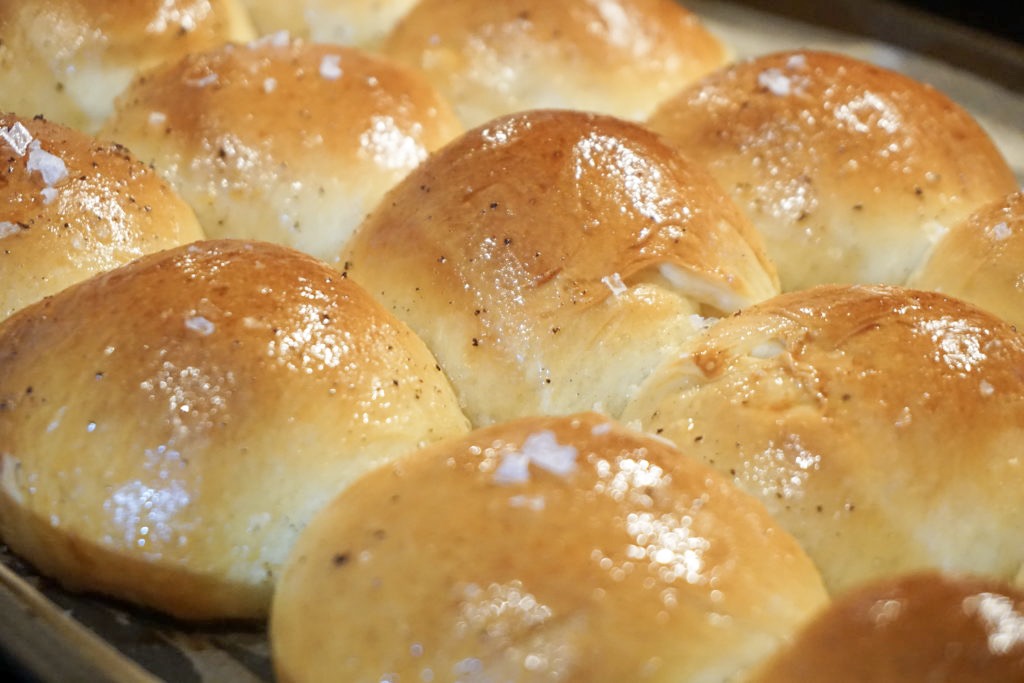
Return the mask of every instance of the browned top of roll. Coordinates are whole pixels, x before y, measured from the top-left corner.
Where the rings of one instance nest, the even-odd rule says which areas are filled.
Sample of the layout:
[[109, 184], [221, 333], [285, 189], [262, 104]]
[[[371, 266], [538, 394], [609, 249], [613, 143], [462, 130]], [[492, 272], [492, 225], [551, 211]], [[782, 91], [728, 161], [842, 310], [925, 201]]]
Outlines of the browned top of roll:
[[934, 289], [969, 301], [1006, 319], [1019, 329], [1024, 330], [1024, 208], [1024, 192], [1018, 191], [983, 207], [950, 229], [938, 242], [921, 267], [909, 280], [910, 285], [924, 289]]
[[0, 85], [4, 89], [0, 106], [26, 116], [42, 114], [68, 125], [94, 132], [112, 108], [114, 98], [137, 71], [231, 40], [249, 40], [254, 34], [247, 15], [237, 0], [34, 0], [30, 2], [5, 2], [0, 5]]
[[423, 69], [454, 104], [465, 124], [472, 127], [499, 115], [532, 108], [559, 107], [597, 111], [632, 118], [644, 118], [656, 104], [679, 88], [725, 63], [727, 54], [722, 44], [702, 26], [697, 17], [672, 0], [591, 0], [484, 2], [473, 0], [422, 0], [400, 21], [381, 48], [386, 53]]
[[543, 674], [565, 681], [649, 681], [726, 680], [765, 657], [823, 604], [825, 596], [815, 570], [793, 540], [774, 525], [761, 506], [709, 469], [661, 442], [590, 414], [559, 418], [531, 418], [496, 426], [420, 451], [358, 481], [312, 522], [297, 544], [274, 598], [270, 628], [275, 667], [281, 681], [379, 680], [386, 675], [404, 680], [455, 680], [468, 671], [484, 680], [533, 680]]
[[751, 679], [751, 683], [795, 683], [825, 678], [836, 683], [932, 683], [936, 681], [956, 681], [960, 683], [1019, 683], [1024, 680], [1024, 593], [1001, 582], [973, 577], [946, 576], [929, 572], [880, 581], [859, 588], [837, 599], [825, 612], [803, 630], [796, 640]]
[[[436, 153], [391, 191], [357, 232], [343, 256], [341, 266], [423, 336], [445, 366], [471, 414], [495, 419], [566, 410], [566, 401], [538, 399], [540, 392], [577, 392], [575, 410], [591, 409], [597, 400], [613, 402], [640, 379], [659, 351], [649, 345], [676, 341], [690, 329], [677, 318], [703, 310], [731, 311], [776, 293], [775, 274], [749, 224], [704, 172], [686, 161], [658, 137], [637, 125], [610, 117], [566, 111], [533, 111], [497, 120], [468, 133]], [[621, 352], [622, 365], [640, 365], [625, 377], [610, 375], [603, 359]], [[587, 371], [610, 381], [595, 397], [586, 386]], [[590, 363], [590, 371], [570, 368], [573, 363]], [[494, 406], [495, 401], [518, 401], [517, 405]], [[462, 380], [479, 383], [478, 390], [469, 389]]]
[[102, 143], [84, 134], [39, 118], [29, 119], [0, 114], [0, 159], [5, 163], [0, 173], [0, 276], [4, 284], [0, 297], [0, 318], [83, 279], [128, 262], [145, 254], [200, 239], [204, 236], [190, 207], [155, 173], [121, 146]]
[[118, 101], [118, 109], [102, 133], [125, 144], [171, 179], [194, 208], [209, 236], [262, 239], [292, 246], [322, 258], [333, 255], [385, 192], [429, 154], [463, 130], [448, 105], [419, 73], [389, 60], [342, 46], [310, 44], [272, 35], [248, 45], [230, 45], [190, 56], [139, 77]]
[[668, 438], [730, 475], [742, 488], [762, 499], [781, 524], [798, 538], [821, 569], [829, 589], [840, 590], [868, 578], [927, 567], [976, 572], [1008, 580], [1016, 576], [1024, 557], [1019, 541], [1019, 489], [1024, 483], [1017, 445], [1024, 436], [1024, 339], [1007, 323], [964, 302], [935, 293], [890, 288], [825, 286], [777, 297], [721, 321], [683, 345], [682, 354], [654, 372], [622, 415]]
[[466, 430], [466, 422], [443, 375], [421, 341], [358, 288], [329, 267], [295, 251], [260, 243], [218, 241], [198, 243], [152, 255], [66, 290], [9, 318], [0, 328], [0, 535], [16, 553], [73, 588], [104, 592], [188, 618], [264, 617], [276, 574], [298, 532], [313, 513], [358, 474], [425, 443]]
[[825, 283], [903, 283], [940, 232], [982, 205], [1016, 189], [1015, 176], [987, 134], [967, 112], [936, 89], [899, 74], [847, 56], [802, 50], [768, 55], [737, 63], [688, 88], [659, 107], [648, 123], [696, 161], [703, 162], [764, 234], [771, 255], [778, 264], [784, 291]]

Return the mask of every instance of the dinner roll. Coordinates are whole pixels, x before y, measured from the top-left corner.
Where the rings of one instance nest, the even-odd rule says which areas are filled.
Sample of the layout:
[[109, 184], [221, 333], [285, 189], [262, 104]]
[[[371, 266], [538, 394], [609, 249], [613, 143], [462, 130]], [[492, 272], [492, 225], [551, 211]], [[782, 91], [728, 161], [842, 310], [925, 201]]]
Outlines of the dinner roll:
[[1024, 338], [1004, 322], [964, 302], [937, 294], [883, 286], [823, 286], [770, 300], [722, 320], [684, 346], [683, 353], [656, 370], [623, 413], [733, 477], [739, 486], [760, 499], [817, 563], [832, 592], [874, 577], [922, 568], [973, 572], [1009, 581], [1021, 570], [1024, 548], [1020, 498], [1024, 477], [1020, 445], [1024, 436]]
[[515, 0], [497, 3], [484, 0], [419, 0], [381, 45], [382, 51], [406, 63], [420, 67], [454, 105], [465, 126], [476, 126], [500, 115], [528, 109], [553, 107], [595, 111], [642, 120], [660, 102], [686, 84], [725, 64], [730, 54], [719, 40], [704, 28], [695, 15], [673, 0]]
[[25, 116], [44, 115], [56, 121], [87, 132], [95, 132], [113, 109], [114, 98], [128, 85], [136, 72], [198, 50], [207, 49], [230, 40], [248, 40], [255, 37], [247, 12], [234, 0], [8, 0], [0, 3], [0, 111], [13, 111]]
[[940, 239], [921, 267], [909, 280], [910, 285], [923, 289], [933, 289], [967, 300], [1008, 320], [1020, 330], [1024, 330], [1024, 192], [1018, 191], [986, 206], [955, 226]]
[[0, 538], [17, 554], [70, 589], [104, 593], [188, 619], [265, 617], [276, 576], [297, 534], [314, 513], [359, 474], [432, 440], [465, 432], [467, 424], [432, 356], [412, 333], [333, 269], [295, 251], [260, 243], [213, 240], [162, 252], [89, 280], [19, 312], [0, 325]]
[[599, 407], [615, 416], [634, 387], [679, 341], [704, 323], [697, 314], [729, 312], [778, 293], [774, 271], [749, 223], [702, 170], [684, 160], [657, 136], [635, 124], [609, 117], [568, 111], [533, 111], [496, 120], [468, 133], [436, 153], [392, 190], [355, 234], [339, 265], [425, 339], [447, 372], [471, 421], [479, 425], [527, 415], [567, 413]]
[[262, 33], [270, 33], [284, 29], [295, 36], [319, 42], [371, 47], [376, 45], [410, 9], [417, 0], [296, 0], [288, 3], [277, 0], [243, 0], [257, 29]]
[[200, 239], [204, 236], [192, 210], [158, 175], [119, 146], [102, 143], [78, 131], [38, 118], [31, 119], [0, 113], [0, 154], [6, 162], [0, 178], [0, 320], [25, 306], [81, 280], [123, 264], [148, 253]]
[[960, 683], [1021, 683], [1024, 679], [1024, 592], [999, 582], [972, 577], [948, 576], [930, 572], [881, 580], [843, 595], [800, 633], [793, 644], [777, 655], [750, 683], [798, 683], [823, 679], [833, 683], [934, 683], [946, 681]]
[[383, 194], [434, 149], [462, 132], [448, 105], [420, 75], [407, 68], [347, 47], [308, 44], [277, 35], [245, 46], [231, 45], [189, 57], [138, 78], [119, 101], [117, 112], [102, 132], [126, 145], [166, 176], [192, 205], [209, 236], [261, 239], [291, 246], [322, 258], [334, 255]]
[[776, 526], [763, 507], [710, 469], [662, 442], [625, 429], [593, 413], [561, 418], [531, 418], [495, 426], [424, 449], [361, 478], [318, 515], [299, 539], [274, 596], [270, 622], [271, 647], [278, 680], [291, 683], [322, 681], [639, 681], [666, 682], [725, 681], [765, 658], [825, 604], [825, 593], [816, 570], [791, 537]]
[[814, 51], [776, 53], [737, 63], [688, 88], [660, 106], [647, 122], [694, 160], [705, 165], [761, 230], [786, 292], [825, 283], [903, 284], [940, 233], [983, 205], [1017, 188], [1014, 174], [989, 137], [968, 113], [937, 90], [897, 73], [849, 57]]

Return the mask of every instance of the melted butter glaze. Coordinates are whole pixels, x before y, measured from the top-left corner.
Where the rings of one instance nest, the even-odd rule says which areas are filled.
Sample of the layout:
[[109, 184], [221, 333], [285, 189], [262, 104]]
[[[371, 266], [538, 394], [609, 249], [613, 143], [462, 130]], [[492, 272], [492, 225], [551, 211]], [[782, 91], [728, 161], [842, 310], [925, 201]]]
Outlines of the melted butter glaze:
[[[663, 443], [623, 429], [594, 414], [564, 418], [536, 418], [490, 428], [408, 458], [361, 481], [310, 526], [280, 584], [271, 622], [271, 637], [279, 674], [290, 680], [307, 681], [336, 677], [377, 679], [385, 674], [414, 679], [427, 669], [440, 679], [455, 678], [464, 668], [480, 677], [519, 680], [543, 675], [563, 681], [684, 680], [702, 670], [728, 677], [764, 655], [763, 643], [781, 637], [824, 599], [815, 571], [787, 536], [774, 528], [762, 509], [713, 473]], [[525, 454], [529, 461], [525, 476], [511, 480], [503, 476], [509, 460]], [[332, 623], [328, 632], [313, 625]]]
[[106, 136], [123, 141], [172, 180], [195, 209], [210, 236], [258, 238], [290, 245], [319, 256], [333, 255], [386, 190], [461, 129], [446, 103], [417, 73], [386, 60], [343, 46], [313, 45], [274, 34], [248, 45], [227, 45], [212, 51], [194, 54], [137, 79], [119, 102], [118, 110], [103, 131]]
[[[274, 576], [299, 529], [317, 507], [365, 469], [442, 436], [465, 431], [465, 420], [432, 357], [415, 337], [352, 284], [310, 257], [266, 243], [202, 242], [142, 258], [19, 312], [0, 327], [0, 439], [4, 445], [4, 538], [13, 549], [70, 584], [109, 593], [189, 617], [257, 616], [265, 612]], [[182, 572], [179, 598], [150, 584], [150, 574]], [[86, 568], [67, 559], [67, 545], [77, 543]], [[29, 533], [30, 519], [59, 520]], [[205, 596], [211, 584], [221, 584], [225, 595]]]
[[969, 301], [1001, 316], [1020, 329], [1024, 329], [1024, 283], [1021, 276], [1024, 259], [1024, 192], [1018, 191], [987, 205], [956, 225], [940, 239], [922, 266], [908, 281], [911, 286], [922, 289], [934, 289]]
[[[18, 309], [92, 275], [126, 263], [142, 255], [202, 238], [203, 234], [191, 210], [158, 175], [120, 146], [100, 143], [80, 133], [40, 119], [22, 119], [8, 114], [0, 117], [0, 156], [4, 163], [0, 195], [5, 204], [0, 216], [3, 236], [0, 241], [0, 271], [6, 284], [0, 303], [0, 313], [5, 317]], [[52, 155], [46, 175], [33, 164], [34, 155]], [[26, 147], [17, 141], [15, 131], [21, 131], [33, 141]]]
[[[682, 357], [656, 372], [623, 414], [681, 444], [693, 444], [695, 454], [733, 476], [740, 486], [761, 499], [819, 564], [830, 588], [836, 590], [881, 573], [920, 567], [942, 566], [1012, 578], [1021, 560], [1010, 527], [1015, 504], [1006, 482], [1021, 478], [1013, 443], [1024, 430], [1022, 367], [1024, 340], [1008, 324], [963, 302], [937, 294], [886, 287], [831, 287], [779, 296], [722, 321], [684, 345]], [[973, 530], [988, 529], [982, 538]]]
[[30, 3], [6, 2], [0, 8], [0, 82], [8, 96], [4, 106], [26, 116], [41, 113], [68, 125], [93, 133], [112, 111], [114, 98], [126, 87], [137, 70], [144, 70], [194, 51], [208, 49], [230, 40], [246, 40], [255, 36], [247, 16], [236, 0], [42, 0]]
[[780, 683], [812, 679], [824, 670], [835, 683], [872, 680], [880, 683], [935, 680], [953, 680], [968, 683], [1024, 681], [1024, 597], [1018, 589], [989, 579], [926, 572], [873, 582], [843, 595], [802, 631], [798, 638], [751, 679], [752, 683]]
[[452, 101], [466, 126], [477, 126], [494, 117], [528, 109], [555, 107], [596, 111], [632, 118], [644, 117], [662, 98], [726, 62], [726, 49], [690, 13], [677, 4], [660, 0], [573, 0], [555, 3], [532, 0], [499, 3], [429, 0], [415, 5], [384, 42], [382, 51], [406, 63], [422, 68], [442, 92]]
[[982, 205], [1016, 189], [1015, 176], [991, 140], [971, 116], [937, 90], [898, 74], [851, 58], [822, 52], [807, 51], [772, 54], [737, 63], [686, 89], [660, 106], [647, 122], [695, 160], [704, 164], [763, 232], [771, 256], [778, 262], [784, 289], [793, 290], [828, 282], [902, 284], [940, 233]]
[[[376, 293], [423, 337], [448, 370], [479, 421], [544, 412], [569, 412], [604, 403], [614, 412], [623, 390], [639, 381], [651, 360], [686, 332], [685, 316], [700, 309], [733, 310], [776, 293], [774, 274], [750, 225], [705, 174], [639, 126], [608, 117], [565, 111], [534, 111], [497, 120], [468, 133], [438, 152], [395, 187], [361, 227], [338, 262], [347, 273]], [[642, 326], [650, 331], [635, 363], [646, 366], [597, 388], [589, 378], [600, 355], [613, 353]], [[526, 396], [516, 411], [494, 405], [494, 392], [487, 388], [483, 397], [465, 386], [486, 374], [505, 384], [508, 397]], [[575, 396], [547, 396], [549, 386]]]

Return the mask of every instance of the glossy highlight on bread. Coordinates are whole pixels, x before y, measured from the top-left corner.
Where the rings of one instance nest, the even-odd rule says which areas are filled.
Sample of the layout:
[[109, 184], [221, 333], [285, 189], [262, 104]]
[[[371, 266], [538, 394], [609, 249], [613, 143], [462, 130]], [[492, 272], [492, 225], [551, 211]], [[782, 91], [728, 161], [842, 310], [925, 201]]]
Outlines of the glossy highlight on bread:
[[448, 384], [423, 344], [355, 285], [313, 258], [276, 245], [210, 240], [151, 255], [70, 288], [11, 317], [0, 326], [0, 536], [13, 551], [68, 588], [112, 595], [185, 619], [261, 618], [266, 614], [273, 586], [293, 541], [309, 518], [360, 473], [432, 441], [465, 432], [467, 425]]

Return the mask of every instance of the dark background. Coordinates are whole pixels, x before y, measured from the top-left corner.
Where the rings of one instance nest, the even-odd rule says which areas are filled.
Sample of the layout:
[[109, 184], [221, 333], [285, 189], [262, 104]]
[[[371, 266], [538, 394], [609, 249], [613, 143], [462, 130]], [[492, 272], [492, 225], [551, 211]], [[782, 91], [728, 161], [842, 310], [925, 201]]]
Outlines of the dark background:
[[954, 2], [946, 0], [900, 0], [899, 4], [929, 12], [978, 29], [1020, 44], [1024, 44], [1024, 7], [1019, 0], [1011, 0], [999, 2], [992, 0], [969, 0], [965, 2]]

